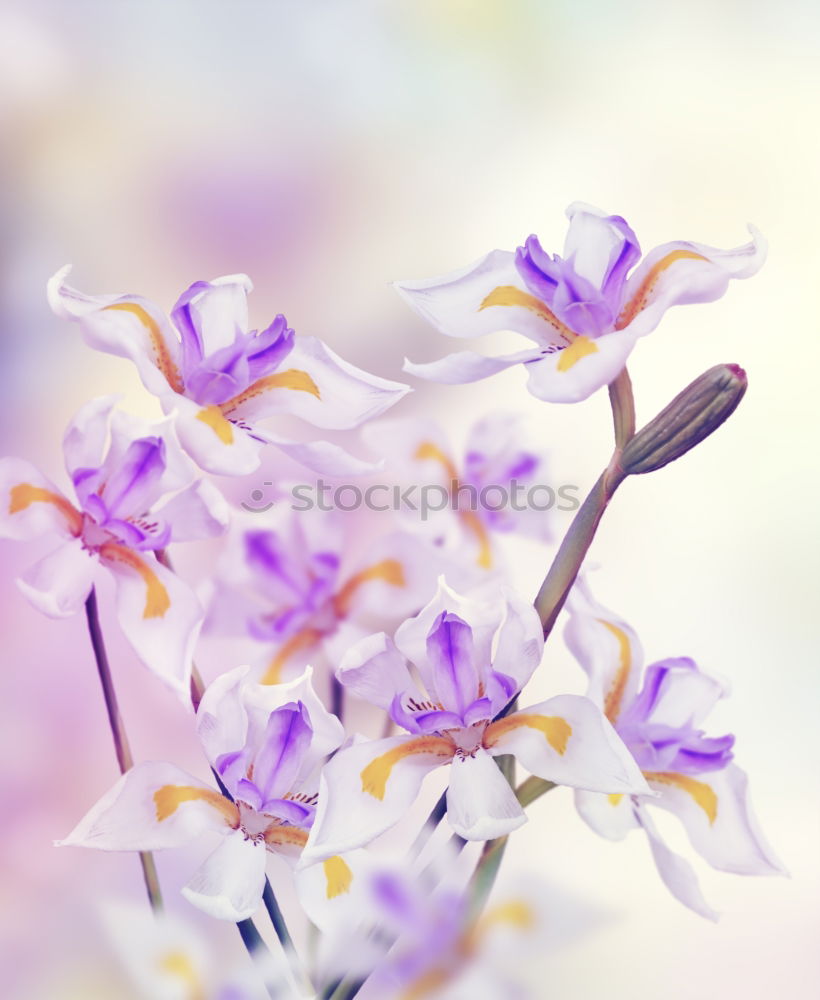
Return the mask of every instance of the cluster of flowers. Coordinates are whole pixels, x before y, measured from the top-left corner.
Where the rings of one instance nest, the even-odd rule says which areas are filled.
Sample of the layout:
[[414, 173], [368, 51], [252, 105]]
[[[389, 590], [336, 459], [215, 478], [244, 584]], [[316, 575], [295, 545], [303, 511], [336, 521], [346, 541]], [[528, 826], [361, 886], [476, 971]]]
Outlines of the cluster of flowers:
[[[222, 840], [182, 891], [187, 900], [214, 917], [245, 925], [263, 902], [282, 920], [265, 875], [270, 854], [287, 861], [304, 914], [323, 932], [322, 960], [309, 972], [319, 996], [507, 996], [488, 963], [494, 933], [530, 933], [538, 910], [526, 894], [479, 913], [507, 836], [527, 821], [525, 805], [556, 784], [575, 788], [577, 813], [599, 835], [613, 840], [643, 829], [661, 878], [676, 898], [699, 914], [714, 918], [688, 862], [665, 846], [651, 818], [653, 806], [678, 816], [695, 851], [717, 870], [767, 875], [782, 870], [755, 823], [730, 735], [706, 736], [701, 725], [727, 687], [687, 658], [663, 659], [644, 668], [640, 644], [631, 626], [596, 601], [578, 570], [591, 535], [574, 565], [558, 556], [536, 606], [513, 590], [498, 538], [512, 531], [543, 544], [551, 538], [543, 512], [445, 507], [429, 524], [401, 520], [387, 534], [364, 540], [360, 523], [335, 512], [295, 512], [279, 505], [262, 515], [233, 514], [217, 487], [196, 472], [238, 477], [258, 469], [262, 445], [271, 444], [314, 473], [335, 477], [365, 474], [376, 467], [323, 440], [296, 444], [261, 427], [264, 418], [289, 413], [321, 429], [353, 429], [380, 415], [410, 390], [344, 362], [318, 339], [295, 335], [281, 314], [264, 330], [249, 330], [245, 276], [192, 284], [167, 317], [152, 302], [133, 296], [85, 296], [67, 285], [64, 270], [48, 286], [52, 308], [78, 325], [91, 347], [131, 359], [167, 417], [151, 426], [121, 412], [112, 396], [87, 403], [63, 437], [70, 496], [24, 460], [0, 460], [0, 533], [22, 541], [51, 533], [56, 547], [18, 581], [28, 600], [52, 618], [92, 609], [98, 574], [114, 575], [118, 623], [141, 661], [189, 707], [214, 781], [203, 781], [171, 763], [143, 762], [129, 768], [60, 844], [144, 853], [189, 844], [209, 830]], [[572, 403], [613, 384], [619, 461], [606, 500], [627, 467], [635, 430], [623, 416], [624, 365], [637, 340], [654, 329], [669, 305], [718, 299], [732, 278], [755, 274], [766, 254], [761, 237], [731, 252], [683, 241], [657, 247], [642, 259], [636, 236], [622, 219], [574, 204], [563, 256], [548, 256], [534, 235], [514, 252], [493, 251], [473, 266], [442, 278], [398, 285], [404, 298], [445, 335], [467, 338], [498, 330], [519, 331], [537, 346], [499, 359], [462, 351], [430, 364], [404, 364], [414, 376], [462, 384], [523, 363], [531, 392], [541, 400]], [[418, 420], [381, 421], [367, 428], [366, 441], [395, 477], [449, 485], [540, 481], [546, 456], [525, 444], [520, 419], [491, 412], [476, 425], [461, 458], [436, 424]], [[445, 861], [419, 870], [414, 851], [391, 866], [369, 844], [408, 817], [428, 773], [446, 774], [446, 791], [424, 832], [446, 817], [453, 834]], [[165, 923], [145, 947], [150, 996], [221, 996], [179, 933]], [[587, 696], [561, 694], [521, 708], [519, 698], [542, 659], [545, 637], [566, 599], [566, 643], [589, 678]], [[171, 568], [169, 545], [225, 534], [228, 540], [210, 585], [197, 592]], [[200, 633], [233, 637], [242, 659], [204, 688], [192, 663]], [[288, 961], [266, 975], [269, 995], [305, 993], [287, 932], [277, 925]], [[677, 428], [653, 446], [679, 448], [647, 463], [646, 451], [632, 446], [634, 472], [658, 467], [688, 448]], [[382, 737], [366, 738], [350, 730], [350, 707]], [[512, 758], [532, 776], [516, 787]], [[477, 864], [466, 842], [485, 842]], [[570, 535], [589, 521], [582, 508]]]

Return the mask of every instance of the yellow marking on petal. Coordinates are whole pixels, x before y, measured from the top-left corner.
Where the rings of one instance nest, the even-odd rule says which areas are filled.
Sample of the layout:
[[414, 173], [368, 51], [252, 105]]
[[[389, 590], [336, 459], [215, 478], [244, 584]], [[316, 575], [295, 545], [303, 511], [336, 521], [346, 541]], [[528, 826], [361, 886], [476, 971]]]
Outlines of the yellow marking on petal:
[[285, 389], [306, 392], [321, 400], [320, 390], [313, 379], [307, 372], [297, 369], [290, 369], [260, 378], [242, 392], [221, 404], [222, 413], [228, 414], [250, 400], [268, 391], [276, 389]]
[[215, 405], [211, 405], [197, 412], [196, 418], [204, 423], [211, 428], [222, 443], [228, 445], [232, 445], [234, 438], [233, 427], [229, 420], [227, 420], [219, 406]]
[[78, 537], [82, 532], [83, 522], [82, 514], [63, 496], [50, 490], [27, 483], [20, 483], [11, 488], [10, 495], [8, 513], [13, 514], [19, 513], [34, 503], [48, 503], [56, 507], [66, 519], [71, 533]]
[[318, 629], [306, 628], [294, 634], [281, 648], [273, 658], [266, 672], [260, 681], [261, 685], [273, 685], [281, 682], [283, 668], [290, 657], [298, 651], [314, 646], [322, 638], [322, 634]]
[[530, 929], [535, 925], [536, 917], [532, 907], [526, 902], [522, 900], [511, 900], [493, 907], [485, 913], [476, 924], [475, 931], [477, 935], [484, 934], [491, 927], [497, 925], [509, 925], [521, 929]]
[[274, 823], [265, 831], [264, 838], [267, 845], [275, 847], [295, 846], [301, 849], [305, 846], [308, 838], [308, 832], [302, 828], [284, 824]]
[[458, 480], [458, 475], [457, 470], [451, 458], [437, 445], [433, 442], [428, 441], [424, 441], [419, 446], [413, 456], [415, 460], [433, 460], [439, 462], [443, 467], [450, 480]]
[[170, 598], [166, 589], [155, 572], [132, 550], [124, 546], [114, 543], [104, 543], [99, 550], [99, 554], [103, 559], [124, 564], [139, 574], [146, 586], [146, 598], [143, 613], [143, 619], [163, 617], [170, 607]]
[[706, 257], [693, 251], [683, 249], [679, 249], [669, 253], [662, 258], [651, 268], [635, 294], [624, 307], [615, 325], [615, 330], [621, 330], [629, 326], [640, 312], [644, 310], [649, 303], [650, 298], [664, 272], [677, 261], [686, 259], [709, 261]]
[[422, 1000], [435, 994], [438, 989], [449, 981], [455, 974], [453, 970], [442, 968], [435, 968], [424, 973], [413, 982], [409, 986], [401, 995], [401, 1000]]
[[384, 800], [387, 782], [396, 764], [409, 756], [420, 754], [429, 754], [449, 759], [454, 755], [455, 746], [448, 738], [426, 735], [410, 739], [372, 760], [361, 772], [362, 791], [379, 800]]
[[711, 825], [715, 822], [718, 810], [718, 798], [713, 789], [707, 784], [685, 775], [673, 772], [643, 772], [644, 777], [648, 781], [677, 787], [689, 794], [695, 802], [706, 814]]
[[609, 802], [611, 806], [616, 807], [618, 806], [623, 798], [623, 793], [612, 793], [607, 796]]
[[476, 560], [478, 565], [485, 569], [491, 569], [493, 561], [491, 543], [489, 534], [482, 520], [474, 510], [458, 511], [469, 531], [474, 534], [479, 544], [479, 552]]
[[353, 878], [353, 874], [350, 868], [341, 856], [334, 856], [322, 862], [327, 885], [326, 895], [329, 900], [349, 891]]
[[615, 638], [618, 644], [619, 666], [615, 677], [609, 690], [606, 695], [604, 705], [604, 713], [609, 721], [614, 723], [619, 715], [632, 664], [631, 647], [628, 637], [624, 630], [613, 624], [602, 619], [598, 619], [599, 623], [603, 625]]
[[239, 825], [239, 811], [237, 805], [215, 790], [193, 786], [173, 785], [165, 785], [156, 790], [153, 796], [156, 812], [156, 818], [158, 822], [162, 822], [174, 814], [183, 803], [193, 801], [203, 801], [222, 815], [228, 825], [236, 829]]
[[598, 352], [598, 348], [595, 342], [586, 336], [580, 335], [567, 347], [561, 351], [557, 364], [557, 370], [561, 372], [569, 371], [580, 360], [585, 357]]
[[206, 994], [204, 986], [195, 969], [191, 959], [183, 952], [170, 952], [161, 959], [159, 965], [160, 969], [179, 979], [190, 991], [187, 995], [187, 1000], [205, 1000]]
[[334, 608], [339, 617], [347, 614], [355, 593], [365, 583], [376, 580], [381, 580], [392, 586], [399, 587], [407, 586], [402, 564], [396, 559], [386, 559], [358, 572], [348, 579], [333, 599]]
[[549, 324], [567, 344], [572, 343], [578, 335], [557, 318], [545, 303], [533, 295], [514, 286], [499, 286], [489, 293], [479, 306], [479, 311], [491, 306], [521, 307], [533, 312]]
[[571, 725], [561, 717], [549, 717], [538, 714], [516, 713], [491, 723], [486, 729], [483, 742], [485, 747], [493, 747], [501, 737], [510, 731], [522, 727], [532, 728], [542, 733], [552, 748], [560, 755], [564, 754], [573, 731]]
[[155, 363], [166, 379], [171, 388], [177, 393], [184, 394], [184, 384], [178, 368], [173, 361], [169, 350], [158, 324], [144, 308], [136, 303], [130, 302], [121, 302], [104, 307], [103, 311], [122, 311], [127, 312], [135, 316], [147, 331], [153, 352]]

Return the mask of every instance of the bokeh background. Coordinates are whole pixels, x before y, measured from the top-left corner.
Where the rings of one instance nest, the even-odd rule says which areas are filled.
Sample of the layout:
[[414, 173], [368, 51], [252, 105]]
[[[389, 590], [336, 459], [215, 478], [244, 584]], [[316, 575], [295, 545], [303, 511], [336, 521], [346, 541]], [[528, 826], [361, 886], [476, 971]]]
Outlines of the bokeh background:
[[[756, 279], [735, 284], [718, 304], [677, 309], [630, 362], [640, 420], [650, 417], [689, 380], [716, 362], [739, 362], [749, 372], [750, 390], [739, 411], [713, 439], [672, 467], [623, 487], [596, 540], [597, 593], [636, 625], [650, 659], [686, 653], [732, 680], [734, 693], [714, 714], [712, 729], [737, 733], [739, 762], [751, 773], [755, 808], [792, 879], [742, 879], [698, 867], [706, 896], [724, 915], [715, 927], [678, 906], [661, 886], [641, 837], [616, 845], [597, 839], [577, 818], [565, 789], [540, 800], [507, 857], [510, 874], [537, 870], [544, 880], [551, 939], [532, 975], [541, 997], [637, 1000], [818, 995], [818, 550], [817, 511], [818, 233], [820, 10], [807, 0], [665, 3], [513, 0], [301, 0], [5, 1], [0, 8], [0, 334], [0, 452], [26, 456], [56, 476], [61, 466], [60, 440], [66, 420], [91, 396], [120, 390], [133, 411], [155, 413], [127, 362], [93, 353], [46, 307], [45, 280], [67, 261], [84, 291], [138, 292], [168, 306], [191, 281], [244, 270], [254, 279], [253, 318], [260, 325], [282, 310], [299, 332], [320, 335], [348, 359], [387, 377], [400, 378], [401, 359], [432, 360], [451, 347], [407, 310], [387, 283], [460, 267], [493, 247], [513, 247], [534, 230], [549, 249], [561, 248], [565, 205], [580, 198], [628, 218], [646, 248], [679, 237], [729, 247], [745, 241], [747, 219], [770, 238], [770, 261]], [[27, 606], [12, 580], [38, 553], [4, 542], [0, 548], [0, 786], [2, 995], [12, 1000], [132, 997], [103, 934], [97, 900], [106, 895], [141, 898], [134, 858], [51, 848], [116, 776], [83, 621], [48, 622]], [[463, 389], [423, 386], [398, 412], [434, 412], [458, 434], [492, 405], [524, 411], [535, 434], [552, 449], [555, 480], [588, 485], [607, 457], [611, 434], [605, 393], [577, 407], [550, 407], [524, 394], [521, 370]], [[136, 755], [201, 768], [186, 718], [137, 664], [112, 627], [109, 641]], [[213, 928], [174, 893], [191, 872], [191, 859], [167, 854], [158, 862], [171, 906], [199, 926], [226, 964], [243, 957], [228, 928]], [[581, 678], [556, 640], [533, 687], [535, 696], [582, 688]], [[535, 593], [546, 556], [534, 546], [512, 546], [519, 586]], [[266, 475], [230, 487], [237, 502]], [[686, 848], [672, 825], [664, 826], [674, 844]]]

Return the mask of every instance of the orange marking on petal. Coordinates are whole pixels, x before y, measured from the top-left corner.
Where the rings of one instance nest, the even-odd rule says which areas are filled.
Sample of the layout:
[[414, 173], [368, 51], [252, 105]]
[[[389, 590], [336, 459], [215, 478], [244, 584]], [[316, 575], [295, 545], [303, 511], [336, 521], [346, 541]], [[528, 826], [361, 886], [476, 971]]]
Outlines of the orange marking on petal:
[[333, 599], [334, 608], [339, 616], [347, 614], [354, 595], [359, 588], [365, 583], [376, 580], [381, 580], [392, 586], [401, 587], [407, 585], [402, 565], [397, 559], [386, 559], [358, 572], [347, 580]]
[[639, 287], [636, 293], [624, 307], [615, 325], [615, 330], [621, 330], [629, 326], [638, 314], [645, 309], [663, 273], [674, 263], [684, 259], [709, 261], [706, 257], [693, 251], [683, 249], [679, 249], [669, 253], [662, 258], [651, 268]]
[[714, 790], [707, 784], [685, 775], [673, 772], [643, 772], [644, 777], [648, 781], [677, 787], [689, 794], [695, 802], [706, 814], [711, 825], [715, 822], [718, 810], [718, 799]]
[[622, 629], [607, 621], [598, 618], [599, 623], [603, 625], [615, 638], [618, 644], [619, 664], [616, 675], [606, 695], [604, 705], [604, 714], [610, 722], [614, 723], [619, 715], [632, 664], [631, 648], [628, 636]]
[[489, 293], [479, 306], [479, 311], [491, 306], [521, 307], [535, 313], [549, 324], [567, 344], [572, 343], [578, 335], [568, 327], [555, 316], [545, 303], [533, 295], [514, 286], [499, 286]]
[[294, 634], [281, 648], [273, 658], [266, 672], [260, 681], [261, 685], [271, 685], [280, 683], [282, 671], [288, 659], [295, 653], [303, 649], [313, 647], [322, 637], [322, 632], [316, 629], [306, 628]]
[[440, 448], [434, 442], [426, 441], [420, 444], [413, 456], [415, 460], [432, 460], [437, 461], [443, 466], [448, 477], [452, 480], [457, 480], [458, 474], [455, 465], [450, 457]]
[[158, 822], [162, 822], [174, 814], [179, 807], [186, 802], [195, 801], [203, 801], [220, 813], [228, 825], [235, 829], [239, 827], [239, 811], [237, 805], [215, 790], [193, 786], [171, 785], [165, 785], [156, 790], [153, 796], [156, 812], [156, 818]]
[[144, 308], [136, 303], [130, 302], [121, 302], [104, 307], [103, 311], [122, 311], [127, 312], [135, 316], [147, 331], [153, 352], [155, 363], [166, 379], [170, 387], [176, 392], [180, 394], [184, 393], [184, 384], [178, 368], [173, 361], [169, 350], [158, 324]]
[[609, 802], [613, 807], [617, 807], [620, 803], [623, 798], [623, 793], [612, 793], [607, 796]]
[[195, 969], [190, 957], [181, 951], [168, 952], [159, 962], [159, 969], [180, 980], [187, 987], [186, 1000], [205, 1000], [206, 994], [204, 986]]
[[537, 714], [516, 713], [491, 723], [486, 729], [483, 742], [485, 747], [493, 747], [501, 737], [510, 731], [524, 726], [541, 732], [553, 749], [561, 756], [565, 753], [569, 739], [573, 731], [571, 725], [561, 717], [550, 717]]
[[297, 369], [290, 369], [285, 371], [262, 377], [250, 385], [247, 389], [221, 404], [220, 409], [226, 414], [230, 413], [246, 402], [268, 391], [276, 389], [286, 389], [307, 392], [317, 398], [321, 398], [320, 390], [313, 379], [307, 372]]
[[53, 504], [67, 520], [69, 529], [76, 537], [82, 533], [83, 521], [82, 514], [64, 497], [58, 493], [27, 483], [21, 483], [11, 487], [8, 514], [16, 514], [27, 508], [32, 504], [39, 502]]
[[308, 832], [302, 828], [285, 824], [275, 823], [270, 826], [265, 832], [264, 837], [266, 844], [273, 847], [281, 847], [294, 846], [303, 848], [307, 841], [308, 837]]
[[414, 755], [427, 754], [449, 759], [453, 757], [456, 747], [448, 738], [428, 735], [413, 738], [375, 758], [361, 771], [362, 791], [379, 800], [384, 800], [387, 782], [395, 765], [406, 757]]
[[229, 420], [227, 420], [219, 406], [215, 405], [211, 405], [197, 412], [196, 418], [210, 427], [222, 443], [230, 446], [234, 441], [233, 427]]
[[557, 370], [561, 372], [569, 371], [580, 360], [585, 357], [598, 352], [598, 348], [595, 342], [591, 339], [580, 334], [570, 345], [560, 352], [559, 358], [557, 364]]
[[468, 510], [458, 512], [468, 530], [477, 538], [479, 545], [479, 551], [477, 559], [478, 565], [485, 569], [491, 569], [493, 560], [490, 537], [482, 520], [475, 511]]
[[350, 868], [341, 856], [335, 856], [323, 861], [323, 869], [327, 886], [326, 895], [329, 900], [339, 895], [349, 892], [353, 878], [353, 874]]
[[124, 564], [139, 574], [146, 586], [146, 598], [143, 614], [144, 619], [163, 617], [170, 607], [170, 599], [167, 590], [155, 572], [132, 550], [124, 546], [114, 543], [105, 543], [100, 547], [99, 552], [101, 557], [110, 561]]

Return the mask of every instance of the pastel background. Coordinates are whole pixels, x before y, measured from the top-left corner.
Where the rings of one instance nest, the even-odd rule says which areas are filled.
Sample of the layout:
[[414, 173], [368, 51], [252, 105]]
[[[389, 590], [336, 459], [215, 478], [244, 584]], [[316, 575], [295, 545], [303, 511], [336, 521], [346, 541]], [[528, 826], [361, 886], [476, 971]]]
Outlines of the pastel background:
[[[738, 412], [714, 438], [671, 468], [625, 485], [605, 520], [594, 550], [598, 595], [637, 627], [650, 659], [687, 653], [733, 681], [734, 693], [713, 715], [712, 729], [737, 733], [739, 762], [750, 772], [756, 810], [792, 879], [742, 879], [697, 866], [707, 898], [724, 914], [716, 927], [680, 907], [662, 887], [640, 836], [615, 845], [598, 839], [578, 820], [565, 789], [540, 800], [507, 856], [510, 875], [537, 870], [545, 880], [550, 942], [531, 974], [538, 996], [619, 1000], [811, 997], [818, 986], [818, 834], [817, 506], [818, 234], [818, 8], [810, 2], [537, 2], [533, 0], [352, 0], [348, 2], [23, 0], [0, 4], [0, 333], [0, 452], [24, 455], [58, 477], [64, 424], [90, 396], [118, 390], [135, 412], [155, 413], [127, 362], [93, 353], [46, 307], [45, 280], [70, 261], [76, 285], [91, 292], [139, 292], [167, 306], [194, 279], [241, 271], [253, 277], [252, 318], [260, 325], [282, 310], [299, 332], [319, 335], [348, 359], [386, 377], [400, 378], [401, 361], [439, 358], [450, 346], [406, 309], [388, 282], [442, 273], [537, 232], [546, 248], [561, 249], [565, 206], [578, 198], [627, 217], [645, 248], [680, 237], [726, 247], [746, 241], [745, 222], [754, 221], [770, 240], [770, 259], [759, 277], [733, 285], [719, 304], [678, 308], [630, 361], [640, 420], [647, 419], [692, 378], [716, 362], [740, 362], [748, 371], [751, 389]], [[141, 898], [134, 858], [52, 848], [117, 775], [82, 619], [50, 623], [27, 606], [12, 579], [38, 555], [30, 546], [0, 546], [0, 798], [2, 995], [10, 1000], [132, 997], [101, 932], [100, 897]], [[491, 406], [525, 411], [533, 433], [552, 447], [555, 480], [588, 486], [607, 458], [611, 433], [605, 393], [577, 407], [548, 406], [523, 393], [523, 374], [515, 370], [471, 388], [418, 387], [397, 412], [432, 411], [459, 433]], [[111, 626], [109, 642], [136, 756], [202, 769], [189, 725], [175, 702], [139, 666]], [[243, 960], [230, 927], [213, 927], [174, 892], [193, 871], [190, 856], [158, 859], [170, 906], [199, 925], [225, 963]], [[583, 686], [556, 634], [532, 690], [537, 697]], [[513, 546], [520, 588], [535, 593], [547, 553]], [[271, 458], [262, 473], [230, 487], [236, 503], [277, 468]]]

